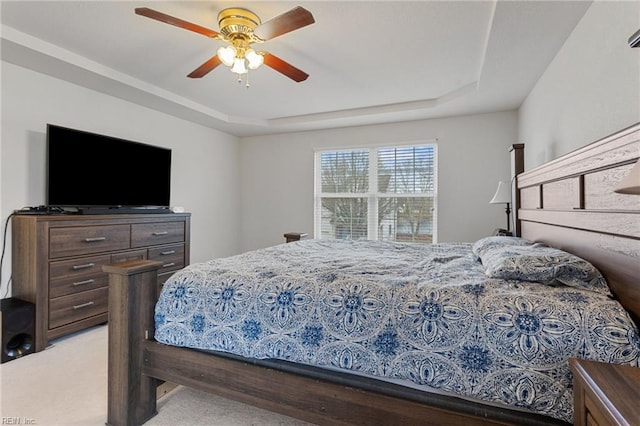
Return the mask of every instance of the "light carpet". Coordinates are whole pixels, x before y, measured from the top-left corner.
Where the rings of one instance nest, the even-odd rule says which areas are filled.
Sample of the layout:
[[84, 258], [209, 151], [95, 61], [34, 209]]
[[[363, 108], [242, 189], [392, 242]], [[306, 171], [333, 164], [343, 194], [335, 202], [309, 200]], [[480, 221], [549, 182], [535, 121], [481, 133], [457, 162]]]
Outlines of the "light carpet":
[[[107, 326], [99, 326], [53, 341], [51, 346], [44, 351], [26, 356], [0, 365], [0, 424], [9, 424], [51, 426], [102, 426], [106, 423], [107, 400]], [[158, 414], [144, 425], [150, 426], [209, 425], [239, 426], [244, 425], [309, 425], [304, 422], [213, 395], [180, 386], [166, 394], [158, 402]]]

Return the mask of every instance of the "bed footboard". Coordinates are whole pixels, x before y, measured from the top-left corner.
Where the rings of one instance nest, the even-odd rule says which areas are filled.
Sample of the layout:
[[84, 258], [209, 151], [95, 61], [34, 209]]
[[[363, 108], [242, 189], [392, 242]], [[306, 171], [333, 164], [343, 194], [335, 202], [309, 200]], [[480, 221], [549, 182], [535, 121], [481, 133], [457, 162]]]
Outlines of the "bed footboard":
[[109, 274], [109, 295], [108, 304], [109, 308], [108, 353], [108, 412], [107, 425], [116, 426], [124, 426], [141, 425], [156, 414], [156, 389], [158, 381], [143, 374], [143, 342], [154, 334], [153, 310], [157, 296], [156, 291], [157, 271], [161, 263], [143, 260], [127, 262], [103, 266], [103, 270]]

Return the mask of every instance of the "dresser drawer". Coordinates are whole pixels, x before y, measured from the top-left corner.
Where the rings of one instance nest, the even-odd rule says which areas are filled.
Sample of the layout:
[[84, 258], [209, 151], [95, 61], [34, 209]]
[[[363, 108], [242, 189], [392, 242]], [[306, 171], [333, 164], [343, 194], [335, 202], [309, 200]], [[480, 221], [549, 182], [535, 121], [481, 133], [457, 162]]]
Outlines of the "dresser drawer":
[[129, 249], [131, 236], [130, 229], [130, 225], [106, 225], [104, 226], [70, 227], [66, 228], [54, 228], [50, 229], [50, 258], [57, 258], [69, 256], [90, 254], [111, 251]]
[[51, 329], [107, 312], [108, 298], [108, 288], [104, 287], [56, 298], [50, 300], [49, 323], [49, 328]]
[[158, 297], [159, 295], [161, 290], [164, 285], [168, 279], [172, 276], [174, 272], [170, 271], [170, 272], [163, 273], [158, 275], [158, 282], [157, 280], [158, 288]]
[[102, 255], [62, 261], [51, 262], [49, 268], [49, 276], [50, 280], [49, 293], [49, 297], [53, 298], [101, 287], [108, 285], [108, 277], [106, 273], [102, 272], [102, 266], [111, 263], [111, 256], [107, 255]]
[[142, 250], [137, 250], [124, 252], [111, 255], [111, 263], [116, 263], [129, 261], [140, 260], [147, 260], [147, 249], [140, 249]]
[[132, 247], [141, 247], [164, 244], [179, 242], [185, 242], [185, 222], [157, 222], [159, 223], [139, 224], [132, 224]]
[[159, 247], [149, 249], [148, 259], [151, 260], [161, 262], [162, 265], [158, 271], [159, 275], [167, 272], [181, 269], [185, 266], [184, 255], [184, 244], [176, 244], [174, 245], [170, 245]]

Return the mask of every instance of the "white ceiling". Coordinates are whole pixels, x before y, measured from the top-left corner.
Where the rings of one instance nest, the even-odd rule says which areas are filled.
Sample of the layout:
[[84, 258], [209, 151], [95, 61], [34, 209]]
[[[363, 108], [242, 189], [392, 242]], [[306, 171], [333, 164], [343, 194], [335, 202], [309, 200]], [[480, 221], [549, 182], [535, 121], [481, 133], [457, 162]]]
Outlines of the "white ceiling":
[[[514, 109], [519, 106], [592, 2], [584, 1], [237, 1], [1, 1], [1, 59], [239, 136], [402, 121]], [[259, 50], [266, 50], [308, 73], [311, 77], [298, 84], [265, 66], [249, 73], [251, 88], [237, 84], [235, 75], [222, 65], [201, 79], [190, 79], [185, 76], [211, 57], [222, 42], [135, 14], [134, 7], [147, 7], [217, 31], [217, 12], [227, 7], [244, 7], [259, 15], [264, 22], [299, 5], [310, 11], [317, 22], [264, 43]]]

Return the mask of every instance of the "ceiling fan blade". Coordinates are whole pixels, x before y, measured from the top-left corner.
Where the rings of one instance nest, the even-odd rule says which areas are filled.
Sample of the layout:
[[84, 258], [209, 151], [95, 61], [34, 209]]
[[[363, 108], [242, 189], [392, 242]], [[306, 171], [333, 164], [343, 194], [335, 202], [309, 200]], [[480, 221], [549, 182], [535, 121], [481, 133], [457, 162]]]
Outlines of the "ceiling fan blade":
[[301, 70], [297, 68], [277, 57], [269, 53], [264, 53], [264, 64], [279, 72], [293, 80], [297, 82], [303, 81], [307, 79], [309, 75]]
[[219, 36], [219, 33], [215, 31], [174, 17], [145, 7], [135, 8], [135, 13], [139, 15], [172, 25], [198, 33], [214, 39]]
[[314, 23], [315, 21], [311, 13], [307, 10], [299, 6], [295, 8], [263, 23], [255, 29], [254, 33], [263, 40], [269, 40], [295, 30]]
[[217, 55], [215, 55], [189, 74], [188, 77], [193, 78], [200, 78], [207, 74], [219, 65], [221, 64], [221, 62]]

